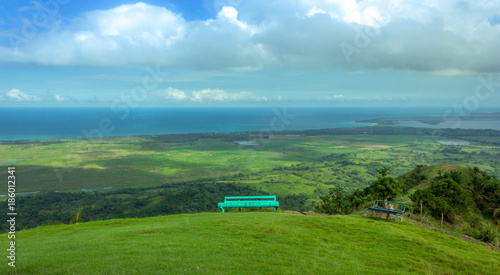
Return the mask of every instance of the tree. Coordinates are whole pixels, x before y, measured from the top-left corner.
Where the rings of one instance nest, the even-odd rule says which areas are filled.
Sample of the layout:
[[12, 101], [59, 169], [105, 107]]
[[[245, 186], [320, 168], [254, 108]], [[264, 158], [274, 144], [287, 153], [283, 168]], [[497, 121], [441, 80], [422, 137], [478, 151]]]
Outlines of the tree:
[[325, 196], [320, 196], [321, 202], [320, 204], [316, 206], [316, 211], [321, 213], [334, 214], [338, 214], [347, 213], [351, 205], [349, 201], [345, 192], [342, 187], [334, 187], [329, 190], [329, 195]]
[[400, 182], [391, 176], [384, 176], [380, 175], [376, 181], [373, 181], [369, 188], [376, 199], [389, 200], [395, 198], [398, 194], [402, 192], [402, 187]]
[[77, 224], [79, 223], [81, 219], [81, 216], [83, 209], [82, 207], [77, 214], [70, 222], [70, 224]]
[[488, 181], [488, 180], [482, 177], [481, 178], [476, 176], [475, 175], [471, 181], [470, 181], [467, 189], [471, 195], [476, 204], [481, 211], [484, 211], [487, 207], [487, 197], [486, 188]]
[[490, 203], [488, 204], [489, 208], [492, 212], [493, 219], [494, 219], [497, 224], [500, 220], [500, 190], [496, 190], [488, 199]]
[[377, 172], [383, 177], [388, 176], [386, 175], [390, 174], [390, 168], [380, 168], [382, 169], [378, 169]]
[[446, 178], [433, 182], [429, 188], [418, 190], [409, 196], [411, 200], [417, 204], [421, 200], [428, 210], [429, 209], [431, 215], [439, 218], [442, 212], [449, 220], [455, 214], [462, 213], [467, 211], [467, 206], [471, 204], [470, 198], [467, 191], [459, 184], [450, 178]]

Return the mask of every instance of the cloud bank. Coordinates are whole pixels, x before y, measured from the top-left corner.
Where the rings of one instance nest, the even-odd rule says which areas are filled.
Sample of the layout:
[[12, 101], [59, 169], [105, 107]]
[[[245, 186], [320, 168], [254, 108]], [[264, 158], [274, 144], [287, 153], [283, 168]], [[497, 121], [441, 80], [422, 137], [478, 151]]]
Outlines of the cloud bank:
[[256, 70], [268, 67], [302, 67], [315, 68], [362, 67], [373, 69], [404, 70], [454, 75], [500, 72], [500, 55], [496, 54], [500, 46], [500, 25], [496, 19], [500, 14], [500, 2], [484, 0], [466, 2], [448, 0], [438, 1], [424, 0], [390, 1], [372, 0], [358, 1], [352, 0], [228, 1], [216, 0], [221, 7], [213, 19], [190, 21], [164, 7], [156, 6], [141, 2], [119, 6], [108, 10], [93, 10], [67, 22], [59, 22], [53, 29], [35, 34], [19, 43], [19, 37], [23, 38], [23, 29], [4, 31], [0, 52], [0, 61], [7, 62], [33, 63], [45, 65], [124, 66], [144, 66], [155, 64], [167, 68], [177, 68], [223, 70]]
[[22, 92], [18, 89], [12, 89], [5, 93], [5, 98], [6, 96], [7, 100], [16, 101], [21, 101], [28, 102], [39, 101], [43, 100], [39, 97], [34, 95], [30, 95]]
[[4, 93], [4, 96], [0, 95], [0, 101], [21, 102], [58, 102], [75, 101], [72, 97], [68, 98], [64, 96], [57, 94], [52, 94], [47, 92], [43, 94], [39, 95], [35, 95], [26, 93], [21, 91], [21, 89], [13, 88], [8, 91]]
[[165, 99], [180, 102], [205, 103], [223, 102], [244, 101], [267, 101], [267, 98], [262, 96], [262, 97], [255, 96], [249, 92], [229, 93], [221, 89], [205, 89], [197, 91], [192, 91], [190, 96], [183, 91], [169, 87], [165, 90], [157, 93], [165, 98]]

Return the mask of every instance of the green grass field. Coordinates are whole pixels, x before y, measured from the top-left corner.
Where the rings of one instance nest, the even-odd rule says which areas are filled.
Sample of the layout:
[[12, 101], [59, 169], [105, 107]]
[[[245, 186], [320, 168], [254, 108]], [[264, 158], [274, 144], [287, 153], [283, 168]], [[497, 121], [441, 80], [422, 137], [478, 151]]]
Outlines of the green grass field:
[[[210, 213], [175, 215], [141, 219], [111, 220], [70, 225], [45, 226], [16, 232], [16, 269], [9, 267], [5, 256], [0, 269], [0, 274], [227, 274], [436, 274], [497, 274], [500, 263], [500, 252], [463, 241], [455, 237], [432, 231], [404, 222], [391, 222], [379, 219], [354, 215], [342, 216], [308, 216], [269, 212], [234, 212], [230, 213]], [[1, 234], [0, 238], [7, 239], [6, 234]]]

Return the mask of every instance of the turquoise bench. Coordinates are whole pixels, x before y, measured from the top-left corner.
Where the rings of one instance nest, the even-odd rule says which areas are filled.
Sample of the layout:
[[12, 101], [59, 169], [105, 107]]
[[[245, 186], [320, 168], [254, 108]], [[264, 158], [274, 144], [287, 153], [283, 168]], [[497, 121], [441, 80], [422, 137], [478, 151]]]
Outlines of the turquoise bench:
[[218, 207], [225, 213], [225, 208], [251, 208], [258, 207], [256, 208], [267, 207], [274, 207], [275, 212], [279, 206], [279, 202], [276, 200], [276, 196], [235, 196], [233, 197], [225, 197], [224, 202], [218, 203]]
[[[372, 211], [372, 216], [374, 212], [378, 212], [395, 215], [394, 216], [394, 222], [395, 222], [398, 215], [400, 215], [403, 220], [403, 218], [406, 205], [405, 203], [396, 202], [381, 200], [375, 200], [372, 206], [366, 209], [365, 210], [364, 215], [368, 211]], [[388, 205], [388, 204], [393, 206], [394, 207], [399, 205], [399, 209], [384, 207], [384, 205]]]

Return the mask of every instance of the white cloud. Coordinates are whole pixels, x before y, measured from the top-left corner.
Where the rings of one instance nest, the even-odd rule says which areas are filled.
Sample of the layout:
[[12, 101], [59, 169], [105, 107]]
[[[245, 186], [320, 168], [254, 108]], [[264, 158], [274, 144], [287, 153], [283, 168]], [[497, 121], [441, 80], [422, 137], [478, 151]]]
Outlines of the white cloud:
[[345, 96], [340, 94], [338, 95], [334, 95], [330, 97], [329, 98], [329, 99], [334, 100], [339, 99], [343, 99], [344, 97]]
[[189, 99], [194, 102], [213, 101], [217, 102], [218, 101], [231, 101], [229, 95], [224, 91], [220, 89], [213, 89], [215, 90], [209, 89], [206, 89], [198, 91], [194, 91], [192, 92], [193, 96]]
[[218, 17], [222, 16], [228, 18], [232, 20], [237, 20], [238, 12], [234, 7], [226, 6], [225, 5], [219, 13], [218, 12]]
[[24, 101], [28, 102], [35, 101], [41, 101], [41, 98], [37, 96], [33, 95], [29, 95], [20, 91], [19, 89], [11, 89], [11, 90], [5, 93], [6, 98], [10, 100], [19, 101]]
[[[318, 68], [349, 67], [378, 69], [407, 70], [457, 75], [491, 72], [500, 72], [500, 57], [497, 53], [500, 46], [500, 26], [493, 24], [488, 19], [500, 14], [500, 1], [408, 0], [403, 1], [361, 0], [270, 0], [266, 1], [241, 1], [232, 6], [221, 6], [215, 18], [203, 21], [189, 21], [166, 8], [144, 3], [128, 4], [105, 10], [93, 10], [68, 23], [46, 32], [40, 32], [19, 47], [0, 46], [0, 61], [34, 63], [46, 65], [135, 66], [147, 66], [154, 64], [167, 68], [178, 67], [194, 69], [222, 70], [227, 69], [253, 70], [269, 67], [307, 67]], [[351, 57], [352, 62], [348, 63], [340, 47], [340, 43], [347, 43], [357, 50]]]
[[267, 98], [263, 96], [258, 97], [249, 92], [230, 93], [218, 88], [214, 89], [205, 89], [197, 91], [192, 91], [190, 96], [184, 92], [184, 91], [170, 87], [163, 91], [158, 93], [163, 96], [168, 100], [172, 100], [180, 102], [204, 103], [215, 102], [227, 102], [247, 100], [267, 101]]
[[344, 99], [345, 97], [345, 96], [341, 94], [337, 94], [335, 95], [334, 95], [326, 97], [326, 100], [332, 101]]
[[54, 95], [54, 99], [58, 102], [62, 102], [67, 100], [62, 96], [60, 95], [55, 94], [57, 95]]
[[305, 14], [309, 17], [313, 16], [317, 14], [326, 14], [326, 12], [325, 11], [314, 6], [310, 9], [309, 10], [309, 11]]
[[188, 96], [182, 91], [177, 89], [171, 88], [173, 87], [169, 87], [164, 91], [160, 92], [160, 94], [165, 96], [166, 99], [172, 99], [176, 101], [184, 101], [188, 99]]
[[244, 30], [248, 30], [248, 26], [246, 23], [242, 22], [237, 19], [238, 15], [238, 11], [233, 7], [228, 6], [224, 6], [218, 14], [217, 17], [218, 19], [227, 20], [233, 24], [237, 25], [238, 26]]

